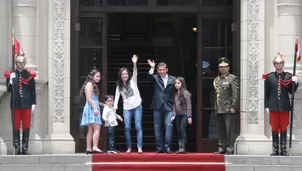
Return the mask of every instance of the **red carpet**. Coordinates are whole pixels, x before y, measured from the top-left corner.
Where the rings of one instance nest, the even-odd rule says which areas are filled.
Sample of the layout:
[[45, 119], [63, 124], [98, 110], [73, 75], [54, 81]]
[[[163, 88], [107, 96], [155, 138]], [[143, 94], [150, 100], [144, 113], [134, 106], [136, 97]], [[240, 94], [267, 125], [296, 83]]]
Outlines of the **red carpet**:
[[142, 154], [134, 153], [128, 154], [123, 153], [119, 154], [92, 154], [92, 171], [170, 171], [168, 170], [178, 171], [225, 171], [225, 166], [224, 155], [219, 155], [207, 153], [199, 153], [177, 154], [166, 154], [146, 153]]

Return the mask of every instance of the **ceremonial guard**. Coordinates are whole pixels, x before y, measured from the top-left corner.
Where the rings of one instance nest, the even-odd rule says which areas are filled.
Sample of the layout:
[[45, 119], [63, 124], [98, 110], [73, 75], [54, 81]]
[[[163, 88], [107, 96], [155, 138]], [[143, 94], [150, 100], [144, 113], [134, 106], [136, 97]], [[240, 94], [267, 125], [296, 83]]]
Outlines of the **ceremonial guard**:
[[[289, 124], [289, 115], [291, 107], [289, 96], [292, 92], [293, 85], [295, 92], [298, 86], [298, 80], [296, 76], [294, 76], [290, 73], [284, 71], [283, 68], [285, 62], [281, 53], [277, 53], [279, 54], [273, 59], [273, 64], [275, 68], [275, 72], [268, 73], [263, 75], [263, 79], [265, 79], [265, 105], [266, 111], [269, 115], [269, 120], [272, 130], [272, 142], [273, 150], [271, 155], [288, 155], [286, 147], [287, 137], [287, 128]], [[279, 138], [279, 133], [280, 135], [280, 141]]]
[[[23, 154], [24, 155], [29, 155], [28, 148], [28, 143], [30, 131], [31, 119], [33, 112], [34, 114], [36, 103], [36, 99], [35, 80], [36, 72], [28, 70], [23, 67], [26, 65], [26, 58], [23, 56], [18, 56], [16, 59], [16, 70], [12, 72], [13, 71], [5, 71], [4, 75], [7, 81], [7, 91], [11, 92], [11, 99], [10, 106], [13, 112], [12, 118], [14, 126], [13, 132], [15, 153], [17, 155]], [[22, 148], [20, 145], [20, 124], [22, 120]]]
[[219, 72], [218, 76], [215, 78], [213, 83], [216, 94], [215, 106], [215, 110], [217, 114], [217, 122], [218, 140], [218, 144], [219, 148], [218, 149], [217, 154], [230, 154], [230, 155], [234, 154], [235, 132], [235, 118], [237, 111], [239, 108], [239, 84], [238, 77], [234, 75], [229, 73], [230, 67], [230, 63], [228, 59], [223, 57], [218, 60]]

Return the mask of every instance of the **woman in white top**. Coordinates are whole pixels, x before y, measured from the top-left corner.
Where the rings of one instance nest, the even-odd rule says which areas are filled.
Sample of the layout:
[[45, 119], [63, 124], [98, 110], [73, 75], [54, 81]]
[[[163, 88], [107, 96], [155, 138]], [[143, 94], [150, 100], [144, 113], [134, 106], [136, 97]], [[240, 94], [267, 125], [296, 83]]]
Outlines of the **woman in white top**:
[[131, 78], [129, 70], [126, 68], [121, 68], [119, 71], [116, 91], [115, 94], [114, 108], [117, 109], [120, 95], [122, 96], [123, 100], [123, 114], [125, 129], [125, 135], [127, 147], [127, 149], [126, 153], [131, 153], [132, 148], [131, 135], [131, 120], [134, 115], [135, 125], [135, 126], [137, 133], [137, 143], [138, 153], [143, 153], [142, 148], [143, 143], [142, 140], [143, 136], [142, 125], [142, 107], [141, 103], [142, 101], [139, 90], [137, 84], [137, 65], [136, 65], [138, 57], [134, 54], [132, 58], [133, 66], [133, 75]]

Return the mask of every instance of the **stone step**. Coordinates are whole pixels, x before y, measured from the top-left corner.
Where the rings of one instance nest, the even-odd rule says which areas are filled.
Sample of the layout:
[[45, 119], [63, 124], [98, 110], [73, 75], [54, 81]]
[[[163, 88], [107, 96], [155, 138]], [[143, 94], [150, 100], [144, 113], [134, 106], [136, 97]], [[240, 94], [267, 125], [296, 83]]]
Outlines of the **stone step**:
[[85, 164], [89, 162], [91, 162], [92, 158], [91, 155], [81, 154], [66, 154], [58, 155], [60, 154], [56, 154], [52, 155], [27, 155], [29, 156], [21, 155], [1, 155], [0, 158], [0, 166], [3, 165], [53, 165], [51, 164], [58, 165], [63, 164], [67, 165], [71, 165], [76, 164], [76, 165], [81, 164]]
[[302, 165], [302, 156], [274, 156], [248, 155], [226, 155], [225, 157], [225, 161], [231, 165], [266, 165], [270, 166], [283, 165]]
[[92, 171], [92, 167], [91, 165], [81, 164], [67, 164], [69, 165], [63, 164], [52, 164], [34, 165], [20, 165], [14, 164], [16, 165], [0, 165], [0, 171]]
[[226, 171], [301, 171], [302, 169], [302, 165], [241, 165], [237, 164], [239, 165], [226, 165]]
[[[31, 155], [27, 156], [5, 155], [0, 156], [0, 171], [6, 171], [10, 170], [17, 171], [92, 171], [92, 156], [83, 154], [55, 154], [53, 155]], [[263, 156], [241, 155], [226, 155], [224, 159], [226, 163], [226, 171], [291, 171], [302, 171], [302, 156]]]

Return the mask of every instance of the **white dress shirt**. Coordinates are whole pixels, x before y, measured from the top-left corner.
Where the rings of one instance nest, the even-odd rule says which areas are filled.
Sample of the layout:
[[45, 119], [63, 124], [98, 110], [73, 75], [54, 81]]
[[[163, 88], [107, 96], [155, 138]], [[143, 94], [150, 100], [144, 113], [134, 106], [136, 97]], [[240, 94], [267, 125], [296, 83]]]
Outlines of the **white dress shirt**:
[[104, 105], [103, 114], [102, 112], [102, 117], [105, 122], [105, 127], [113, 126], [117, 126], [118, 125], [117, 118], [119, 118], [119, 119], [122, 117], [117, 114], [116, 114], [115, 110], [116, 111], [114, 108], [107, 105]]

